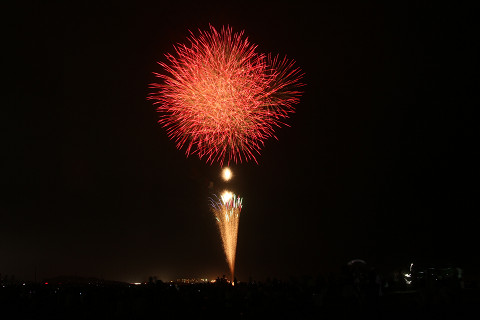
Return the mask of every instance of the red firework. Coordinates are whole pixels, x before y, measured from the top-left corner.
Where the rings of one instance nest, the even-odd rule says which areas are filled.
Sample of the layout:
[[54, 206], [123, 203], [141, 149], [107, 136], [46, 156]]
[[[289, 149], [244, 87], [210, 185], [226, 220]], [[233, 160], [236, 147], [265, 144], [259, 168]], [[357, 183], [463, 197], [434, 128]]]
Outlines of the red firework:
[[254, 155], [258, 154], [266, 139], [274, 136], [274, 128], [286, 124], [282, 121], [295, 111], [293, 105], [299, 102], [301, 93], [298, 89], [302, 75], [300, 69], [295, 67], [293, 61], [255, 52], [257, 46], [249, 43], [243, 32], [233, 33], [230, 27], [223, 27], [220, 32], [210, 25], [210, 31], [200, 31], [197, 37], [191, 32], [188, 45], [180, 44], [174, 47], [176, 56], [169, 54], [165, 55], [169, 63], [158, 62], [168, 74], [153, 73], [159, 78], [163, 79], [162, 83], [154, 83], [149, 87], [155, 90], [147, 97], [153, 100], [160, 115], [159, 123], [165, 127], [170, 138], [175, 141], [178, 149], [186, 148], [186, 155], [195, 154], [211, 163], [217, 161], [222, 165], [225, 160], [237, 162], [252, 160], [257, 161]]

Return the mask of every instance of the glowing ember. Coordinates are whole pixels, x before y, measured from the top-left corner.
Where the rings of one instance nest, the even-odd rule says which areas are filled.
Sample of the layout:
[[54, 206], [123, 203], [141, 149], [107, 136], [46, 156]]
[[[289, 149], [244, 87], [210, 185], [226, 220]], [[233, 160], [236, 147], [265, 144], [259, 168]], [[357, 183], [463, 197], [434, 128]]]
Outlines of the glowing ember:
[[231, 169], [227, 167], [222, 170], [222, 177], [224, 181], [228, 181], [232, 178], [233, 174], [231, 170], [229, 170]]
[[186, 155], [197, 154], [199, 158], [206, 158], [207, 163], [230, 161], [239, 162], [252, 160], [256, 161], [255, 155], [259, 153], [266, 139], [274, 136], [274, 128], [285, 124], [282, 121], [295, 111], [293, 105], [299, 102], [301, 92], [297, 89], [303, 85], [299, 82], [302, 76], [300, 69], [295, 67], [293, 61], [255, 52], [256, 45], [251, 44], [242, 32], [233, 34], [231, 27], [223, 27], [219, 32], [211, 25], [209, 31], [199, 31], [198, 37], [191, 33], [188, 45], [181, 44], [175, 47], [176, 55], [166, 54], [168, 63], [159, 62], [167, 74], [153, 73], [159, 78], [163, 79], [162, 83], [154, 83], [149, 87], [154, 90], [148, 98], [155, 101], [160, 117], [159, 123], [165, 127], [170, 138], [175, 141], [178, 149], [186, 148]]
[[237, 240], [240, 213], [242, 208], [242, 198], [237, 196], [229, 191], [224, 191], [222, 194], [220, 199], [215, 200], [211, 199], [211, 208], [217, 221], [226, 257], [231, 272], [232, 282], [234, 278], [234, 271]]

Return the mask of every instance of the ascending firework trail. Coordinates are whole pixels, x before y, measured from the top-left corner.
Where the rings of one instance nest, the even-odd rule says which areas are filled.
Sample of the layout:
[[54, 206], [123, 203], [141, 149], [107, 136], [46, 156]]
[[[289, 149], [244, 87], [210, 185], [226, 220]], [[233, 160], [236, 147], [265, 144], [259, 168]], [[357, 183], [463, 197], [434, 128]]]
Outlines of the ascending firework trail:
[[219, 199], [215, 200], [211, 199], [211, 209], [215, 216], [219, 229], [227, 261], [230, 268], [232, 284], [234, 279], [234, 272], [236, 251], [239, 222], [242, 205], [242, 199], [229, 191], [224, 191]]

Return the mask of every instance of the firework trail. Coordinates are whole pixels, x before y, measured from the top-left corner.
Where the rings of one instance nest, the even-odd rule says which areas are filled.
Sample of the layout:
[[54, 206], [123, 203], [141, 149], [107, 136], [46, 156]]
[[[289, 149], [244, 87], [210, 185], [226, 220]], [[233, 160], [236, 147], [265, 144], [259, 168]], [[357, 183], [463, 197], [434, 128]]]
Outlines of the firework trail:
[[215, 216], [219, 229], [226, 258], [230, 268], [232, 282], [234, 278], [235, 254], [236, 256], [237, 238], [240, 214], [242, 207], [242, 201], [243, 199], [228, 191], [224, 191], [220, 198], [220, 199], [215, 195], [216, 200], [210, 198], [211, 204], [211, 209]]
[[255, 52], [257, 46], [250, 43], [243, 33], [233, 33], [231, 28], [223, 27], [219, 32], [211, 25], [209, 31], [200, 31], [197, 37], [191, 32], [188, 45], [182, 44], [175, 45], [175, 55], [165, 54], [168, 63], [159, 62], [166, 74], [154, 73], [162, 82], [149, 85], [153, 90], [147, 98], [153, 100], [160, 115], [159, 123], [166, 128], [169, 138], [174, 140], [178, 149], [186, 148], [186, 155], [197, 154], [200, 159], [205, 158], [208, 163], [219, 162], [222, 166], [224, 161], [239, 162], [253, 160], [257, 162], [255, 155], [259, 154], [265, 140], [274, 136], [274, 129], [287, 124], [283, 122], [294, 110], [294, 104], [298, 103], [301, 93], [298, 89], [304, 84], [299, 83], [303, 75], [300, 70], [294, 66], [294, 61]]

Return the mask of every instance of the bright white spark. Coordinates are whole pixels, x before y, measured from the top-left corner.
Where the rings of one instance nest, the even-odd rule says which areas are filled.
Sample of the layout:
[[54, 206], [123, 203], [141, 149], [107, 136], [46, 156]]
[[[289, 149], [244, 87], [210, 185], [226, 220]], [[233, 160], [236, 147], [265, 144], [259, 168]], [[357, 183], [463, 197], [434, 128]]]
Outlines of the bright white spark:
[[225, 204], [230, 200], [232, 199], [233, 195], [234, 194], [230, 191], [226, 190], [221, 194], [221, 198], [224, 205]]

